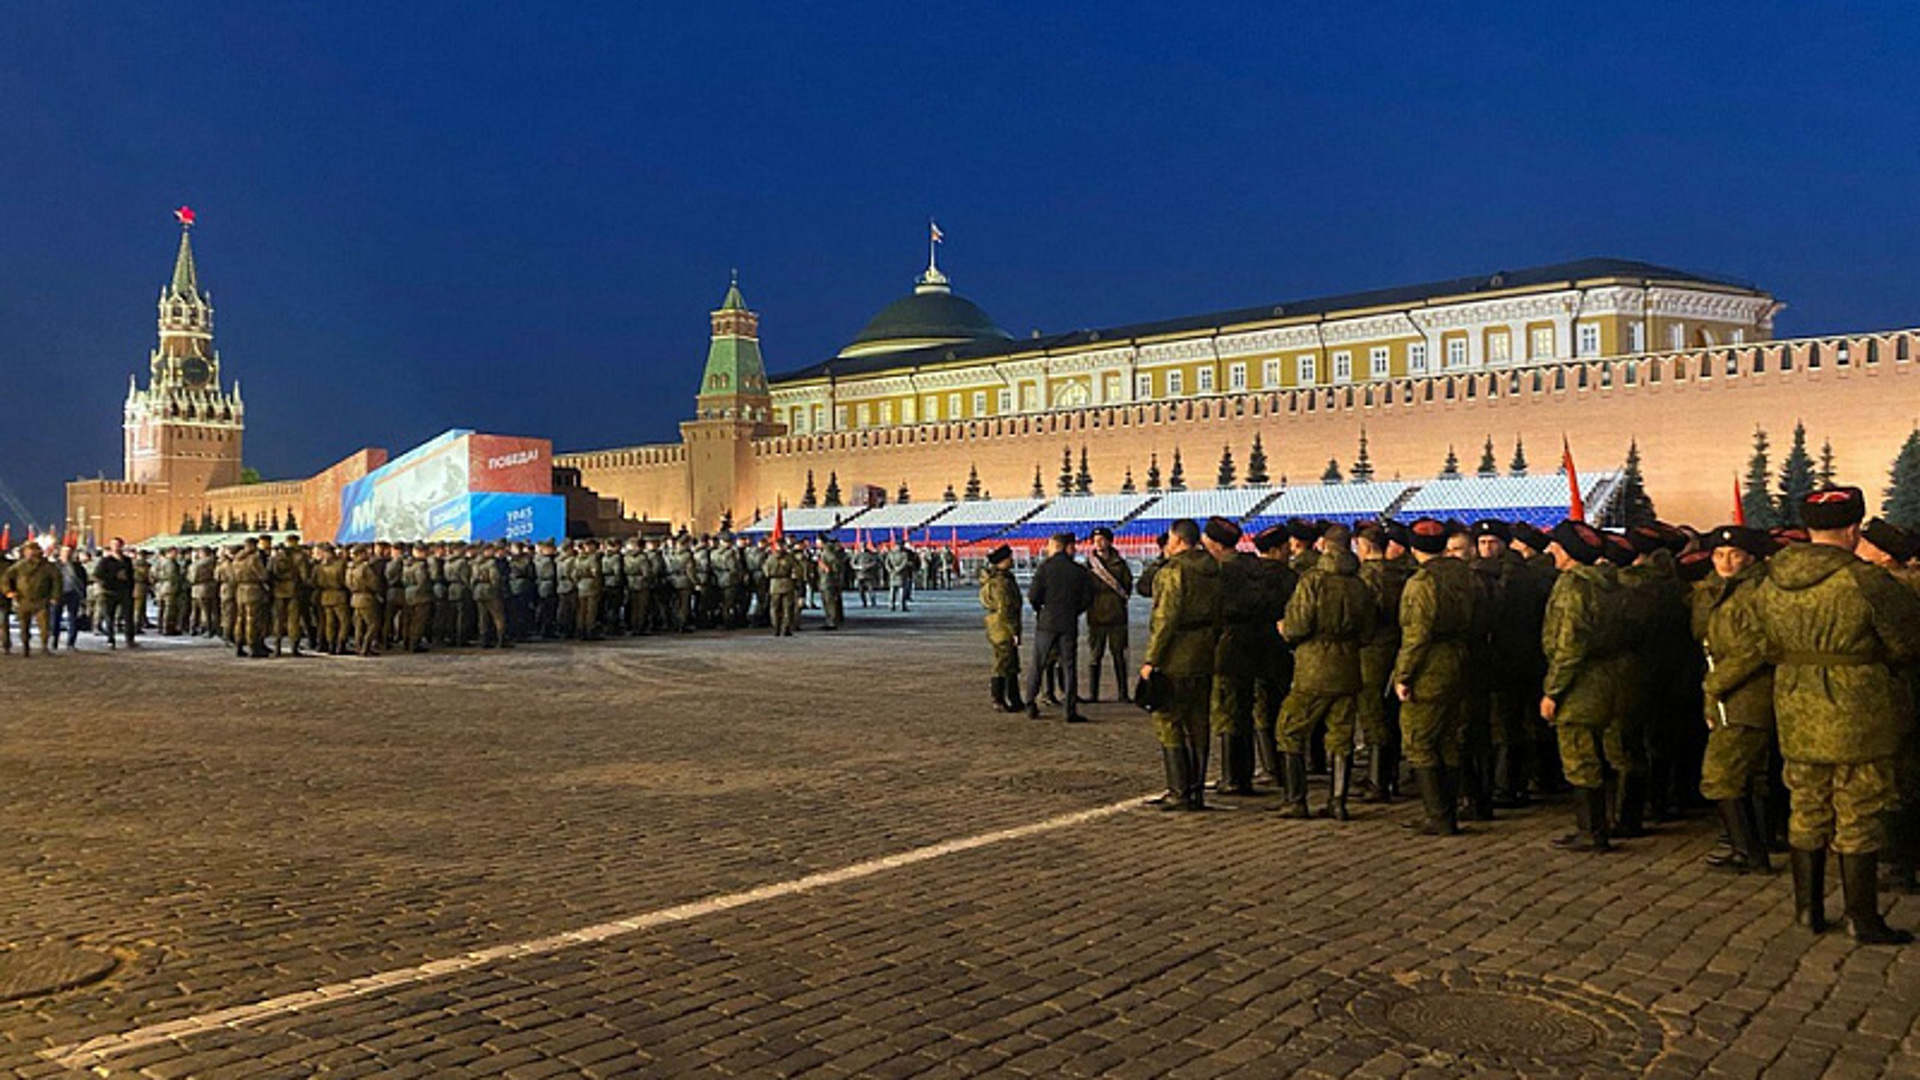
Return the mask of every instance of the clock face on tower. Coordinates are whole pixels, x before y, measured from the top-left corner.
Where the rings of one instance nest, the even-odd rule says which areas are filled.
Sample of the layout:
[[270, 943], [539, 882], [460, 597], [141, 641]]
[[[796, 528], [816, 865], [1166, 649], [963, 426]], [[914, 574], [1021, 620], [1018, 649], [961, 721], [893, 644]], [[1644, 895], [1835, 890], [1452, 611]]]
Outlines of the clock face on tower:
[[210, 381], [212, 373], [211, 366], [202, 358], [189, 356], [178, 362], [178, 369], [181, 380], [187, 387], [194, 389], [204, 388]]

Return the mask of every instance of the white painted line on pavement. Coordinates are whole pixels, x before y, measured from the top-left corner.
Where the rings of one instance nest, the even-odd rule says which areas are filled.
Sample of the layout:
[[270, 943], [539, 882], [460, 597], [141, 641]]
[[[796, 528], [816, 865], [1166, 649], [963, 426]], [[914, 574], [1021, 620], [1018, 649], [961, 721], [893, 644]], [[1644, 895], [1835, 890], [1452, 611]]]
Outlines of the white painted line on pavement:
[[385, 992], [499, 962], [544, 954], [861, 879], [959, 853], [1073, 827], [1140, 807], [1142, 797], [1138, 797], [1023, 825], [929, 845], [831, 870], [661, 909], [546, 937], [503, 945], [300, 991], [41, 1051], [39, 1056], [68, 1068], [85, 1069], [136, 1050], [219, 1029], [241, 1027], [356, 997]]

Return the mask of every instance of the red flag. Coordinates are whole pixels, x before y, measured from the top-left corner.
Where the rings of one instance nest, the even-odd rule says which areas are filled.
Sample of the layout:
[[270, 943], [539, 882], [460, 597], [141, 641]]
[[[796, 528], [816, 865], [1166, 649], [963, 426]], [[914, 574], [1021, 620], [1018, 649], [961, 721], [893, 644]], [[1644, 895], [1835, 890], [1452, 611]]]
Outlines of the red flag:
[[1736, 472], [1733, 481], [1733, 510], [1732, 519], [1735, 525], [1746, 526], [1746, 520], [1739, 476]]
[[67, 547], [78, 547], [78, 536], [75, 530], [69, 527], [64, 536], [62, 546]]
[[776, 514], [771, 535], [772, 542], [779, 543], [784, 539], [784, 520], [783, 515], [784, 505], [783, 501], [778, 501], [776, 507]]
[[11, 549], [11, 529], [10, 525], [0, 526], [0, 555]]
[[1586, 518], [1583, 498], [1570, 446], [1563, 434], [1563, 468], [1567, 476], [1569, 485], [1569, 507], [1568, 516], [1572, 520], [1585, 522]]

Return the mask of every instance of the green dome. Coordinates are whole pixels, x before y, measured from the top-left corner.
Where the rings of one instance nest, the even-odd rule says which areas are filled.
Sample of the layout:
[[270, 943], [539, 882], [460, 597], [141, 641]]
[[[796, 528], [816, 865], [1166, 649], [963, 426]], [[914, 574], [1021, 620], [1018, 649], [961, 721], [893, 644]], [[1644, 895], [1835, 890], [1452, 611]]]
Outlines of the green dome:
[[897, 351], [933, 345], [1012, 340], [1011, 335], [995, 324], [989, 315], [973, 302], [953, 294], [944, 276], [933, 271], [922, 277], [914, 292], [885, 306], [838, 355], [845, 357]]

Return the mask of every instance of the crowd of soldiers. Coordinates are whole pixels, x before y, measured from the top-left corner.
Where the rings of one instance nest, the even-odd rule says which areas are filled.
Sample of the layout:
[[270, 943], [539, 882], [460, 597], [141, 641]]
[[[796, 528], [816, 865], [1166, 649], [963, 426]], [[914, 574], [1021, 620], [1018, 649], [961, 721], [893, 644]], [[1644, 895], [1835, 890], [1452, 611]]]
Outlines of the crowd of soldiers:
[[[1007, 546], [992, 552], [980, 577], [997, 708], [1040, 716], [1032, 701], [1039, 671], [1029, 671], [1024, 703], [1018, 691], [1023, 607], [1036, 609], [1033, 667], [1063, 670], [1069, 719], [1076, 718], [1074, 621], [1085, 614], [1096, 645], [1088, 676], [1096, 699], [1103, 652], [1115, 659], [1116, 688], [1124, 698], [1128, 591], [1151, 600], [1150, 628], [1133, 700], [1149, 710], [1166, 771], [1165, 810], [1205, 810], [1207, 790], [1246, 797], [1279, 788], [1282, 817], [1348, 820], [1350, 797], [1390, 803], [1409, 769], [1424, 813], [1413, 826], [1435, 836], [1460, 834], [1460, 814], [1483, 821], [1542, 797], [1572, 797], [1574, 828], [1555, 847], [1599, 854], [1697, 806], [1717, 809], [1723, 835], [1708, 864], [1735, 873], [1771, 871], [1769, 851], [1789, 851], [1798, 921], [1821, 932], [1829, 849], [1837, 855], [1848, 931], [1863, 943], [1903, 943], [1912, 935], [1887, 927], [1877, 907], [1881, 851], [1896, 882], [1913, 891], [1920, 840], [1920, 746], [1913, 715], [1920, 672], [1920, 539], [1880, 519], [1863, 523], [1865, 500], [1857, 488], [1817, 490], [1798, 506], [1805, 529], [1764, 531], [1733, 525], [1704, 534], [1659, 523], [1606, 532], [1571, 519], [1548, 531], [1498, 520], [1330, 523], [1291, 521], [1260, 532], [1244, 552], [1240, 526], [1224, 518], [1175, 522], [1134, 581], [1102, 529], [1085, 564], [1074, 562], [1075, 535], [1054, 536], [1023, 603]], [[1326, 804], [1309, 807], [1309, 772], [1327, 773]], [[1356, 748], [1366, 749], [1366, 776], [1353, 776]]]
[[263, 536], [232, 546], [130, 551], [119, 538], [95, 556], [65, 545], [49, 559], [36, 542], [0, 559], [0, 648], [13, 652], [10, 616], [18, 616], [23, 656], [31, 656], [35, 628], [45, 651], [72, 646], [84, 622], [113, 647], [135, 647], [141, 631], [223, 639], [242, 659], [302, 654], [302, 648], [333, 655], [427, 650], [432, 647], [510, 648], [529, 639], [597, 640], [610, 636], [760, 628], [788, 637], [798, 628], [802, 609], [819, 608], [822, 630], [837, 630], [845, 620], [845, 593], [855, 592], [862, 607], [877, 606], [884, 591], [890, 610], [909, 611], [915, 588], [944, 588], [958, 568], [950, 551], [916, 548], [909, 542], [842, 545], [836, 540], [752, 539], [725, 534], [698, 538], [684, 532], [675, 538], [624, 541], [374, 543], [347, 545]]

